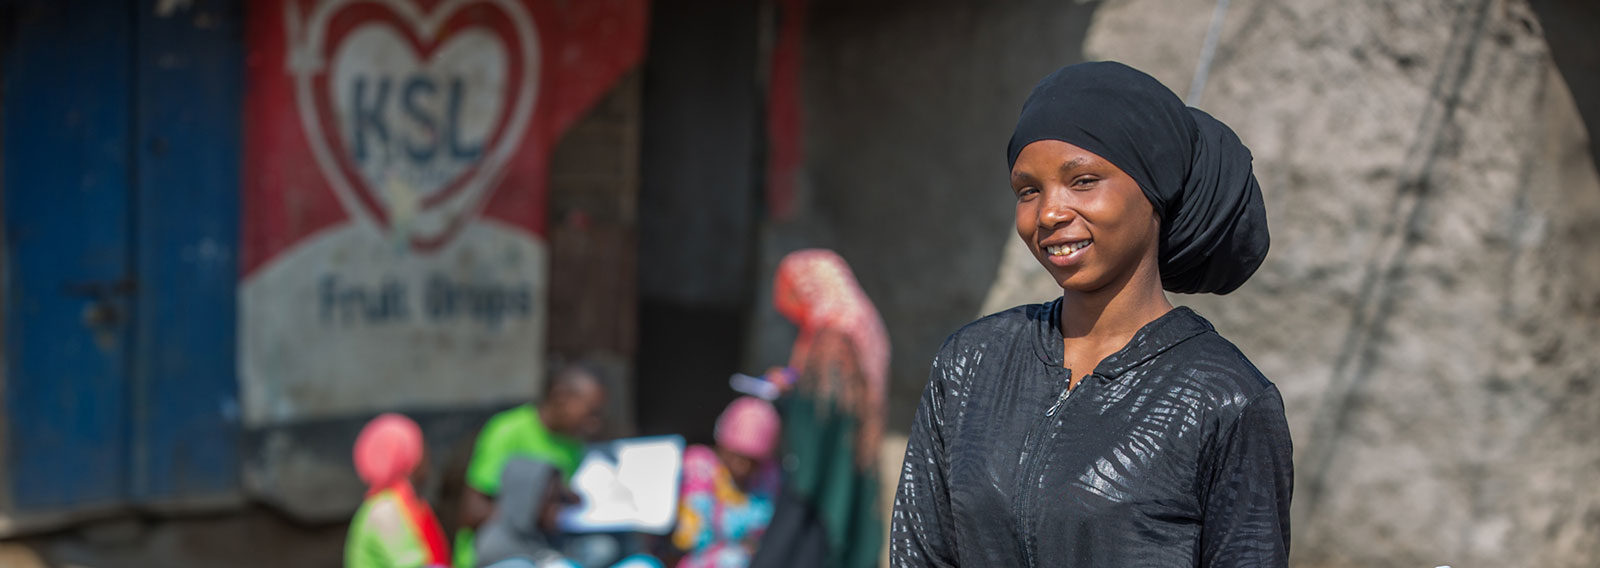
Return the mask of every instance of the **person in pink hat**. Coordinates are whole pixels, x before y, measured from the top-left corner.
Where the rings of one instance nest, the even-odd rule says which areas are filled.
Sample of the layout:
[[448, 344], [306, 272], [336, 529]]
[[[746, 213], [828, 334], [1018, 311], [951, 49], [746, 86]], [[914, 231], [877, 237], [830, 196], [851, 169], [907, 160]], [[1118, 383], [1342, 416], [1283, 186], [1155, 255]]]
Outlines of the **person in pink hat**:
[[672, 536], [672, 543], [686, 554], [677, 566], [681, 568], [741, 568], [748, 565], [757, 543], [772, 518], [774, 497], [778, 489], [778, 470], [773, 460], [779, 440], [779, 416], [773, 405], [762, 399], [747, 396], [734, 400], [718, 418], [715, 428], [715, 448], [697, 444], [685, 450], [677, 527]]
[[367, 496], [351, 522], [345, 552], [345, 568], [400, 568], [445, 567], [449, 565], [450, 555], [438, 521], [426, 501], [416, 495], [413, 482], [427, 470], [423, 435], [417, 423], [403, 415], [385, 412], [366, 424], [356, 439], [352, 456], [357, 474], [368, 487]]

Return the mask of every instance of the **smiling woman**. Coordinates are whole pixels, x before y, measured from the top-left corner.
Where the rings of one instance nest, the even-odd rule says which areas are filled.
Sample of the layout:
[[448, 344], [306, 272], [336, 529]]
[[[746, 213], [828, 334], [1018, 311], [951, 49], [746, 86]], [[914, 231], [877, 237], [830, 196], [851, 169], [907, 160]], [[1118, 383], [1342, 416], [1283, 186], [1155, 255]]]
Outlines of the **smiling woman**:
[[981, 319], [952, 334], [938, 353], [910, 435], [893, 518], [890, 559], [895, 566], [1286, 566], [1289, 546], [1288, 514], [1292, 482], [1291, 447], [1280, 394], [1274, 386], [1203, 318], [1168, 301], [1165, 292], [1226, 294], [1244, 284], [1265, 256], [1268, 239], [1260, 192], [1251, 170], [1249, 153], [1228, 127], [1184, 103], [1152, 77], [1124, 65], [1106, 62], [1068, 66], [1043, 79], [1027, 101], [1008, 150], [1018, 235], [1062, 289], [1062, 298], [1045, 304], [1022, 306]]
[[[1044, 140], [1028, 145], [1018, 157], [1011, 179], [1017, 196], [1017, 233], [1063, 289], [1091, 292], [1115, 285], [1121, 287], [1136, 277], [1159, 283], [1156, 264], [1159, 221], [1149, 201], [1140, 193], [1138, 184], [1115, 165], [1077, 146], [1057, 140]], [[1100, 246], [1091, 248], [1098, 240]]]

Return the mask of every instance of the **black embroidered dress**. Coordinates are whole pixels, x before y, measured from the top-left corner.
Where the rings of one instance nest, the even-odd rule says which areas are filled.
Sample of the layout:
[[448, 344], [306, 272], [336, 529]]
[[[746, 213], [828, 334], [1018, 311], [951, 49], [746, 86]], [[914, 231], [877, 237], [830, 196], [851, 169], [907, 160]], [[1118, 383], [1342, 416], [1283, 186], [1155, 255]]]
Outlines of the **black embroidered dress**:
[[1069, 393], [1059, 322], [1060, 299], [1050, 303], [1018, 307], [971, 323], [950, 337], [938, 352], [912, 428], [893, 513], [890, 545], [892, 566], [1072, 566], [1091, 567], [1286, 566], [1289, 543], [1289, 508], [1292, 485], [1291, 444], [1280, 394], [1243, 354], [1190, 309], [1178, 307], [1141, 329], [1125, 348], [1105, 359]]

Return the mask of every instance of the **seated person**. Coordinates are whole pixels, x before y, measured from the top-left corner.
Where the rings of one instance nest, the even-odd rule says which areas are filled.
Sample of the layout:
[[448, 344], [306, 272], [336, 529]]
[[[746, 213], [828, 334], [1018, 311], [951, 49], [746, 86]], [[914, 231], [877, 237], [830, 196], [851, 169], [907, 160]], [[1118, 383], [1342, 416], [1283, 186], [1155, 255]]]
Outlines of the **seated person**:
[[450, 560], [443, 533], [428, 504], [416, 496], [413, 485], [426, 470], [423, 437], [418, 424], [405, 416], [391, 413], [378, 416], [366, 425], [356, 439], [353, 456], [358, 475], [369, 487], [367, 496], [351, 522], [344, 555], [346, 568], [414, 568], [447, 566]]
[[715, 430], [715, 449], [696, 444], [685, 449], [678, 521], [672, 539], [674, 545], [687, 554], [676, 566], [680, 568], [737, 568], [747, 566], [758, 541], [770, 522], [773, 512], [773, 500], [778, 489], [778, 472], [772, 459], [778, 440], [779, 417], [773, 406], [765, 400], [747, 396], [734, 400], [718, 418]]
[[[476, 567], [481, 568], [579, 568], [577, 564], [561, 551], [562, 538], [557, 528], [557, 519], [562, 508], [573, 503], [576, 498], [567, 491], [561, 473], [549, 464], [525, 458], [513, 458], [507, 463], [499, 484], [500, 494], [493, 514], [481, 528], [476, 539]], [[636, 555], [615, 564], [612, 568], [659, 568], [661, 564], [648, 556]]]
[[495, 512], [495, 501], [500, 489], [500, 476], [508, 461], [515, 457], [532, 458], [546, 463], [566, 478], [570, 478], [584, 455], [584, 443], [602, 430], [607, 393], [597, 368], [590, 364], [579, 363], [564, 367], [547, 381], [542, 398], [537, 405], [525, 404], [496, 414], [487, 421], [476, 442], [466, 473], [466, 485], [459, 511], [461, 529], [456, 532], [455, 568], [472, 568], [476, 564], [473, 559], [473, 532]]

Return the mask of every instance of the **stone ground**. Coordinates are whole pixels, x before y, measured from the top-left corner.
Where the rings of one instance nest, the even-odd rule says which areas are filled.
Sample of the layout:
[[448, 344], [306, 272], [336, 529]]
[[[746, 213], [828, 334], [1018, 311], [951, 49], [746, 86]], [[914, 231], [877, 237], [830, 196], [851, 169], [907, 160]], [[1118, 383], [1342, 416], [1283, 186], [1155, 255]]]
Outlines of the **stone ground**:
[[255, 507], [225, 514], [155, 518], [124, 517], [83, 524], [65, 531], [34, 536], [18, 541], [0, 542], [0, 568], [154, 568], [197, 567], [277, 568], [288, 566], [311, 568], [337, 568], [341, 566], [346, 526], [342, 524], [309, 526], [297, 524], [265, 508]]
[[[265, 508], [255, 507], [234, 513], [205, 516], [156, 518], [120, 518], [89, 523], [68, 530], [31, 537], [17, 541], [0, 541], [0, 568], [170, 568], [181, 567], [280, 568], [287, 566], [306, 568], [336, 568], [341, 566], [346, 524], [303, 525]], [[904, 434], [887, 434], [880, 453], [883, 517], [887, 522], [906, 440]], [[882, 557], [887, 564], [887, 549]]]

